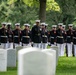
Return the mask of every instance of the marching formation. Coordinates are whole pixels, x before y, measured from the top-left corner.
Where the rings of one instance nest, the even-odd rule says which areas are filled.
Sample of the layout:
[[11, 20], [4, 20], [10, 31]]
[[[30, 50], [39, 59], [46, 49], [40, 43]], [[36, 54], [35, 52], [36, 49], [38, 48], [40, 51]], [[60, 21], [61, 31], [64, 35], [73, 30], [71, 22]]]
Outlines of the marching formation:
[[11, 28], [11, 23], [2, 23], [2, 26], [0, 30], [0, 44], [4, 49], [9, 48], [15, 48], [15, 47], [20, 45], [23, 46], [31, 46], [43, 49], [46, 49], [48, 44], [48, 42], [49, 42], [51, 46], [58, 46], [59, 50], [59, 56], [64, 56], [64, 55], [66, 51], [66, 56], [69, 56], [67, 57], [74, 55], [72, 56], [76, 56], [76, 30], [73, 30], [73, 24], [68, 24], [68, 30], [65, 30], [65, 25], [62, 24], [64, 23], [60, 23], [59, 22], [58, 27], [57, 29], [57, 25], [52, 25], [52, 28], [49, 32], [47, 29], [48, 24], [44, 23], [40, 23], [40, 20], [36, 20], [36, 22], [32, 28], [33, 29], [30, 29], [30, 25], [28, 24], [24, 24], [24, 28], [25, 29], [21, 30], [20, 25], [20, 23], [16, 23], [15, 25], [15, 29], [13, 31]]

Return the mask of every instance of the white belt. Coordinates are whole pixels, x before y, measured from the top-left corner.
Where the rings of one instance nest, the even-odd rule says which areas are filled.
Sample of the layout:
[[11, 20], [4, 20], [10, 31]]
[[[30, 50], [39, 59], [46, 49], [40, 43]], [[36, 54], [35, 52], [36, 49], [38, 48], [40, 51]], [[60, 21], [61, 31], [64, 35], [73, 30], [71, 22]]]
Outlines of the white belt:
[[23, 37], [27, 38], [31, 38], [28, 36], [23, 36]]
[[20, 37], [18, 36], [13, 36], [16, 37]]
[[12, 37], [12, 35], [9, 35], [9, 37]]
[[0, 36], [3, 37], [8, 37], [6, 36]]
[[67, 36], [69, 38], [72, 36]]
[[76, 37], [73, 37], [73, 39], [76, 39]]
[[48, 37], [46, 35], [42, 35], [42, 37]]
[[63, 38], [63, 36], [56, 36], [59, 38]]
[[50, 37], [53, 38], [55, 37]]

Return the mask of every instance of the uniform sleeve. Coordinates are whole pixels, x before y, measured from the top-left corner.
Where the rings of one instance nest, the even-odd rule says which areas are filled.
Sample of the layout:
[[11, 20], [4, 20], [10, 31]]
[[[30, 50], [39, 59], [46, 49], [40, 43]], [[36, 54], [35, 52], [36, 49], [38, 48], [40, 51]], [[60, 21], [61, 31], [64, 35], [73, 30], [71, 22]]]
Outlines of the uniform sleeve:
[[29, 34], [30, 38], [30, 42], [32, 42], [32, 34], [31, 30]]
[[33, 40], [34, 34], [34, 26], [31, 31], [31, 40], [33, 43], [34, 38]]
[[50, 42], [50, 38], [51, 32], [49, 31], [47, 32], [48, 38], [48, 42]]

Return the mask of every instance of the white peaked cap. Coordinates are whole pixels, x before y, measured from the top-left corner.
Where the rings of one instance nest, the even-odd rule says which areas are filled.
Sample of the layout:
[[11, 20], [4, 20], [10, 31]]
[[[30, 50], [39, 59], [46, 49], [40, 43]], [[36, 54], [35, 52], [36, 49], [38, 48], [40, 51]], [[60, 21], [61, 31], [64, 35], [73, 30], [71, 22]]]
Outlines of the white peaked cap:
[[58, 25], [63, 25], [63, 23], [58, 23]]
[[3, 25], [4, 23], [6, 25], [8, 23], [5, 22], [0, 23]]
[[20, 27], [20, 23], [16, 23], [15, 26], [19, 25]]
[[52, 27], [57, 27], [57, 25], [52, 25]]
[[7, 23], [7, 25], [11, 25], [11, 23]]
[[45, 24], [45, 26], [48, 26], [48, 24]]
[[35, 21], [40, 23], [40, 20], [37, 20]]
[[24, 26], [31, 26], [28, 24], [24, 24]]
[[68, 26], [73, 26], [73, 24], [68, 24]]
[[67, 25], [62, 25], [62, 27], [65, 27]]
[[42, 23], [40, 24], [45, 26], [45, 22]]
[[33, 25], [35, 26], [37, 24], [34, 23]]

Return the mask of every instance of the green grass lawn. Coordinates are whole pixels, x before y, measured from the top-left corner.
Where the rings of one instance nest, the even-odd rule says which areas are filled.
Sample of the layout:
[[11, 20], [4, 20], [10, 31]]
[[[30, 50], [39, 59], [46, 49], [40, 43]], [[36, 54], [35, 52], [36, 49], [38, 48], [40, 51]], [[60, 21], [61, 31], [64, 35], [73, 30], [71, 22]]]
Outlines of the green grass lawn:
[[[56, 75], [76, 75], [76, 58], [74, 57], [60, 57], [59, 60], [57, 68]], [[8, 68], [8, 71], [6, 72], [0, 72], [0, 75], [17, 75], [17, 67], [15, 68]]]
[[59, 57], [59, 62], [58, 63], [56, 75], [76, 75], [76, 58], [74, 57], [61, 57], [60, 59]]

